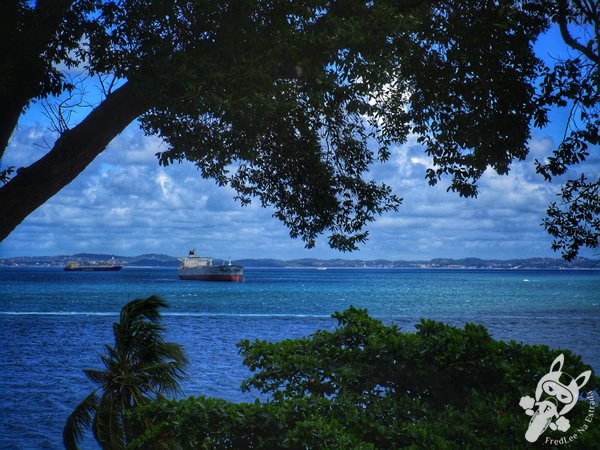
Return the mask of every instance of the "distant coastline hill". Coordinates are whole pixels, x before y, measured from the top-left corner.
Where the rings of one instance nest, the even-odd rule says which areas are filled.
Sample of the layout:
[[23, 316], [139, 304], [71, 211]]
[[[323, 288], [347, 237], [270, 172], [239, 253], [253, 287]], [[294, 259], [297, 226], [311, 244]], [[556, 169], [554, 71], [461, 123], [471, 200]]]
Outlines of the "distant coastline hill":
[[[452, 259], [446, 258], [438, 258], [427, 261], [380, 260], [336, 259], [325, 260], [308, 258], [290, 260], [268, 259], [239, 259], [231, 262], [250, 268], [368, 268], [401, 268], [424, 269], [577, 269], [600, 270], [600, 259], [578, 258], [570, 262], [557, 258], [536, 258], [501, 260], [490, 260], [475, 258]], [[66, 265], [69, 261], [76, 261], [81, 264], [92, 264], [110, 261], [114, 258], [115, 262], [126, 267], [177, 267], [179, 263], [176, 257], [160, 254], [147, 254], [130, 257], [107, 254], [80, 253], [72, 255], [15, 257], [0, 259], [0, 267], [57, 267]]]
[[78, 253], [80, 254], [68, 255], [46, 256], [16, 257], [0, 259], [0, 267], [4, 266], [15, 267], [46, 267], [63, 266], [71, 261], [75, 261], [81, 264], [94, 264], [106, 262], [112, 262], [113, 258], [115, 263], [131, 267], [177, 267], [178, 263], [178, 258], [160, 254], [147, 254], [131, 257], [106, 254]]

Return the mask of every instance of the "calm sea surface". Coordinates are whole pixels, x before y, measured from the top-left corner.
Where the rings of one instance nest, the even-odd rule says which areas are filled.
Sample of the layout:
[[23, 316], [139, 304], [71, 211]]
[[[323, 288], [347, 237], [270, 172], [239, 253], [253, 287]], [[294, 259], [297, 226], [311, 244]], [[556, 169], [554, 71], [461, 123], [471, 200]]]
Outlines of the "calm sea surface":
[[[81, 369], [101, 367], [98, 356], [104, 343], [112, 343], [111, 324], [117, 320], [119, 310], [128, 300], [154, 294], [164, 297], [171, 307], [163, 313], [168, 339], [183, 344], [191, 361], [190, 378], [184, 385], [185, 396], [208, 395], [235, 401], [252, 400], [254, 395], [240, 393], [240, 382], [249, 374], [241, 363], [235, 344], [243, 338], [276, 340], [306, 335], [318, 329], [331, 329], [336, 325], [330, 315], [351, 305], [367, 309], [371, 315], [410, 331], [421, 316], [461, 326], [466, 322], [483, 323], [496, 339], [507, 339], [570, 349], [582, 355], [584, 360], [600, 372], [600, 271], [514, 271], [329, 269], [323, 271], [308, 269], [246, 269], [245, 283], [227, 283], [179, 281], [174, 269], [129, 269], [112, 273], [65, 272], [58, 268], [0, 269], [0, 449], [62, 449], [62, 427], [71, 410], [92, 388]], [[83, 448], [94, 448], [94, 442], [88, 439]]]

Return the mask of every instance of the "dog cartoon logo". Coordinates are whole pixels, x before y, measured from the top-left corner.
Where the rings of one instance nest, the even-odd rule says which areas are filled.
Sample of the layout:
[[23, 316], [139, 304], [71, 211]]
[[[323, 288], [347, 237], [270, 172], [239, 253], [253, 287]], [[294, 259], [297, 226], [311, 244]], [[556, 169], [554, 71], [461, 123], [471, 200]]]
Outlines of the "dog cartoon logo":
[[569, 421], [565, 416], [575, 405], [579, 397], [579, 391], [588, 381], [591, 375], [591, 370], [583, 372], [575, 380], [568, 374], [561, 371], [564, 364], [564, 355], [560, 354], [553, 362], [549, 372], [540, 379], [537, 386], [534, 399], [528, 396], [521, 397], [520, 405], [531, 418], [528, 429], [525, 435], [526, 440], [530, 442], [536, 442], [540, 435], [549, 427], [553, 430], [567, 431], [570, 427]]

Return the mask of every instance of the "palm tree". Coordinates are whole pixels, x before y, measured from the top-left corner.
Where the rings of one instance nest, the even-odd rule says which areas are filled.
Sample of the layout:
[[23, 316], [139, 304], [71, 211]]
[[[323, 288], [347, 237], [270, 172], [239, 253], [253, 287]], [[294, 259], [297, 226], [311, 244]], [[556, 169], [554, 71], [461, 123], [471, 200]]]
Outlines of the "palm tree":
[[180, 392], [179, 382], [185, 377], [184, 369], [187, 364], [187, 359], [180, 345], [165, 342], [161, 334], [165, 330], [160, 324], [160, 315], [159, 308], [169, 306], [166, 302], [157, 296], [132, 300], [122, 308], [119, 322], [113, 324], [115, 342], [114, 346], [105, 345], [106, 354], [100, 354], [105, 370], [84, 370], [85, 375], [97, 386], [75, 409], [68, 418], [63, 431], [63, 442], [66, 449], [77, 449], [77, 444], [82, 438], [84, 429], [91, 427], [95, 438], [104, 449], [124, 449], [127, 443], [126, 413], [136, 407], [150, 402], [163, 394], [172, 394]]

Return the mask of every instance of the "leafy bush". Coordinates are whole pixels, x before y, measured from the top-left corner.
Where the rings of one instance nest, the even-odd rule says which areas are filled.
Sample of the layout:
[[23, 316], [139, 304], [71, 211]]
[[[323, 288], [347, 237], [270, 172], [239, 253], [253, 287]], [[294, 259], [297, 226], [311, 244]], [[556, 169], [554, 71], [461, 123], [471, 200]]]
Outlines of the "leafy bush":
[[[268, 449], [291, 448], [462, 448], [532, 448], [524, 437], [530, 418], [518, 404], [522, 396], [533, 395], [539, 379], [548, 372], [552, 361], [562, 352], [565, 356], [565, 371], [576, 375], [591, 368], [570, 352], [492, 339], [486, 329], [480, 325], [468, 324], [462, 329], [426, 320], [419, 322], [416, 332], [403, 333], [394, 325], [386, 325], [368, 316], [365, 310], [351, 308], [334, 316], [340, 325], [333, 331], [319, 331], [305, 338], [285, 340], [277, 343], [245, 340], [238, 344], [244, 362], [255, 374], [243, 383], [242, 390], [256, 389], [269, 397], [269, 401], [237, 404], [204, 397], [158, 403], [138, 409], [134, 418], [139, 433], [131, 448], [261, 448]], [[556, 439], [575, 433], [585, 422], [589, 404], [582, 401], [567, 415], [573, 427], [565, 433], [548, 429], [536, 443], [542, 445], [547, 436]], [[584, 432], [580, 432], [569, 448], [593, 448], [600, 439], [600, 426], [592, 421]], [[599, 378], [592, 376], [583, 390], [587, 392], [598, 388]]]

